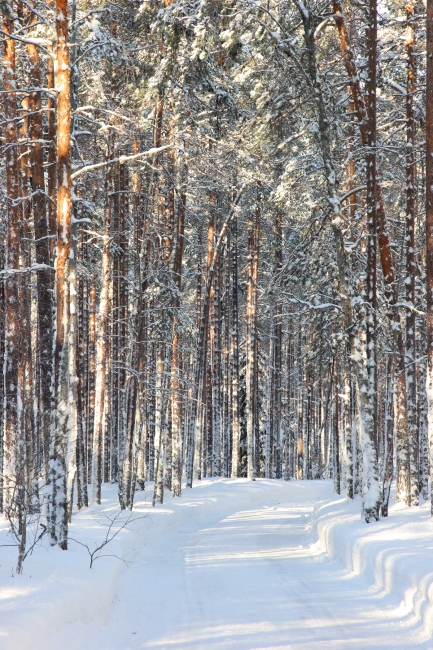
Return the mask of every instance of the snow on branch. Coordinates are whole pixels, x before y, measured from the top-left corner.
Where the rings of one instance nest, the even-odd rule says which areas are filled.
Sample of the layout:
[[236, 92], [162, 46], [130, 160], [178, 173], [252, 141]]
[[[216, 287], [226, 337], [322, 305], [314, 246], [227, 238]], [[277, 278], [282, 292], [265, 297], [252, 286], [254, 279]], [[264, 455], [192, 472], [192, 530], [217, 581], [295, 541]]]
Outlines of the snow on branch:
[[171, 144], [149, 149], [147, 151], [127, 156], [123, 156], [103, 162], [85, 166], [75, 172], [71, 176], [71, 180], [74, 180], [91, 171], [105, 167], [114, 164], [118, 163], [122, 165], [127, 162], [135, 160], [141, 157], [147, 156], [152, 157], [165, 150], [172, 148]]
[[43, 264], [35, 264], [31, 266], [21, 269], [5, 269], [0, 272], [0, 276], [3, 275], [9, 276], [21, 273], [26, 273], [39, 270], [43, 270], [45, 269], [54, 271], [55, 269], [54, 267], [49, 265]]

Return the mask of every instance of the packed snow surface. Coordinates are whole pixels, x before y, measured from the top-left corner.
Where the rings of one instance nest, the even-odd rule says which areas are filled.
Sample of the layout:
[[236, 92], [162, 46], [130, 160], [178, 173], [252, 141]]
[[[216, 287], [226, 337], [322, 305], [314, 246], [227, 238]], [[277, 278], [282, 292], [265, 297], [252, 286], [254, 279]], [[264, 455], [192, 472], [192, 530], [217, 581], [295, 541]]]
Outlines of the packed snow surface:
[[[138, 497], [132, 520], [121, 530], [129, 513], [119, 514], [114, 486], [105, 488], [102, 506], [75, 513], [70, 530], [71, 541], [68, 553], [41, 545], [26, 561], [22, 577], [12, 573], [17, 549], [0, 548], [0, 650], [57, 650], [220, 649], [306, 649], [433, 648], [433, 529], [427, 504], [415, 509], [392, 505], [389, 519], [367, 526], [360, 518], [360, 501], [350, 502], [333, 494], [330, 481], [256, 481], [220, 479], [203, 481], [177, 499], [168, 498], [163, 507], [151, 508], [151, 485]], [[106, 537], [109, 523], [114, 521], [111, 532], [120, 530], [89, 569], [88, 545], [90, 552]], [[0, 544], [7, 543], [5, 522], [0, 531]]]

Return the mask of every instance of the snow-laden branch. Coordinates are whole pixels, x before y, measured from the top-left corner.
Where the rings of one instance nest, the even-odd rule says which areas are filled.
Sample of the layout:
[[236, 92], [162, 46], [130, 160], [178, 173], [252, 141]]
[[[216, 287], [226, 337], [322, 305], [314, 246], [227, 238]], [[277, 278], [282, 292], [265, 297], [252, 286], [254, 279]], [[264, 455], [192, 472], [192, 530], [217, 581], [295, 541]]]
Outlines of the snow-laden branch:
[[307, 129], [303, 129], [298, 133], [291, 136], [284, 141], [280, 144], [278, 146], [278, 150], [282, 150], [283, 149], [289, 144], [293, 141], [303, 136], [307, 131]]
[[11, 276], [12, 275], [26, 273], [39, 270], [50, 270], [54, 271], [55, 269], [54, 267], [49, 265], [43, 264], [34, 264], [34, 265], [20, 269], [5, 269], [0, 272], [0, 276], [3, 275]]
[[26, 44], [32, 44], [38, 46], [51, 46], [52, 42], [48, 39], [36, 38], [27, 38], [21, 37], [16, 34], [10, 34], [4, 30], [0, 29], [0, 34], [4, 36], [7, 39], [17, 40]]
[[426, 312], [416, 309], [413, 304], [406, 301], [402, 302], [399, 302], [394, 305], [396, 308], [401, 307], [405, 307], [403, 308], [408, 309], [413, 312], [419, 315], [420, 316], [426, 316]]
[[75, 172], [71, 176], [71, 180], [74, 180], [91, 171], [105, 167], [116, 163], [123, 164], [127, 162], [135, 160], [141, 157], [147, 156], [152, 157], [165, 150], [172, 148], [171, 144], [165, 146], [150, 149], [146, 151], [131, 155], [123, 156], [103, 162], [85, 166]]
[[342, 195], [340, 197], [340, 202], [342, 202], [354, 194], [367, 189], [367, 185], [363, 185], [355, 188], [353, 188]]
[[331, 308], [341, 311], [341, 306], [335, 303], [327, 302], [329, 303], [324, 303], [314, 304], [308, 301], [303, 300], [298, 298], [286, 298], [289, 303], [298, 304], [305, 306], [312, 310], [332, 309]]
[[406, 89], [399, 84], [388, 78], [384, 77], [383, 80], [385, 83], [404, 96], [406, 96], [407, 92]]

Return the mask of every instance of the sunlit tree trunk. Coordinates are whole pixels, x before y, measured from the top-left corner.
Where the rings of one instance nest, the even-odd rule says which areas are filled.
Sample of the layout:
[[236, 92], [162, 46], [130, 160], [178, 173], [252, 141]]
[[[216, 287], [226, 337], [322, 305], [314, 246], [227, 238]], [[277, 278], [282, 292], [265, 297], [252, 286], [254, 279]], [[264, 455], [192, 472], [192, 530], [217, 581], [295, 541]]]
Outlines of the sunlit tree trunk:
[[54, 364], [55, 413], [53, 422], [54, 428], [51, 445], [50, 464], [51, 497], [49, 503], [49, 525], [52, 544], [56, 543], [63, 549], [67, 548], [68, 507], [67, 492], [67, 473], [69, 465], [70, 454], [74, 454], [76, 441], [73, 436], [77, 433], [71, 430], [71, 400], [69, 375], [70, 367], [69, 353], [70, 337], [70, 305], [68, 267], [71, 250], [71, 216], [72, 212], [71, 189], [71, 74], [69, 62], [68, 31], [68, 11], [67, 0], [56, 0], [56, 53], [55, 84], [57, 92], [57, 132], [56, 147], [57, 169], [57, 235], [55, 288], [56, 310], [56, 326]]

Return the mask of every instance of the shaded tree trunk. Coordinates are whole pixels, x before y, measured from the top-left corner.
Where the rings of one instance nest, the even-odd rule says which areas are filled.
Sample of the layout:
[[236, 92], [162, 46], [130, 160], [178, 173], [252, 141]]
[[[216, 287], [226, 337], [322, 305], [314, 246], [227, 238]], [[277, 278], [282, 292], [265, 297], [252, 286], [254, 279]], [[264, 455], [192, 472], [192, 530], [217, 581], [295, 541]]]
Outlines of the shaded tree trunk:
[[[427, 53], [426, 104], [426, 281], [427, 303], [426, 325], [427, 329], [427, 376], [426, 385], [428, 405], [428, 419], [430, 454], [430, 475], [433, 480], [433, 0], [427, 0], [427, 25], [426, 48]], [[433, 490], [431, 490], [431, 513], [433, 517]]]

